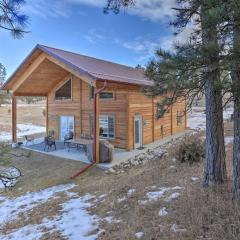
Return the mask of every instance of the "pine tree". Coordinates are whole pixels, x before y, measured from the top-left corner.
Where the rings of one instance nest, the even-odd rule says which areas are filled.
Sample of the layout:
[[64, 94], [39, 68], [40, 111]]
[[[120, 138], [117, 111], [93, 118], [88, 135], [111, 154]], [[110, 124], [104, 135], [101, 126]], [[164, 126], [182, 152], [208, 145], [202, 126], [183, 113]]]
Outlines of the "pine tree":
[[[220, 64], [222, 48], [223, 46], [219, 43], [218, 28], [221, 23], [222, 9], [219, 1], [213, 0], [178, 0], [176, 9], [176, 19], [171, 24], [176, 28], [176, 35], [190, 25], [195, 27], [193, 32], [186, 44], [176, 44], [174, 52], [166, 52], [162, 50], [157, 51], [155, 60], [151, 61], [148, 66], [146, 72], [147, 76], [155, 82], [154, 88], [150, 89], [145, 89], [145, 93], [151, 95], [158, 95], [165, 96], [163, 101], [158, 104], [158, 115], [161, 116], [167, 109], [172, 104], [180, 97], [188, 97], [190, 107], [195, 98], [205, 94], [206, 98], [206, 119], [207, 123], [206, 130], [206, 154], [204, 178], [204, 185], [206, 186], [218, 183], [222, 183], [226, 177], [225, 150], [224, 140], [223, 121], [222, 95], [223, 85], [221, 79], [221, 69]], [[112, 5], [107, 4], [108, 10], [112, 10], [117, 13], [120, 9], [119, 5], [119, 1], [109, 1]]]
[[[4, 64], [0, 63], [0, 88], [6, 79], [6, 68], [2, 65]], [[0, 108], [1, 106], [1, 105], [6, 103], [8, 102], [8, 98], [6, 92], [1, 90], [0, 91]]]
[[25, 5], [25, 0], [0, 0], [0, 28], [11, 32], [12, 36], [15, 38], [21, 38], [27, 32], [25, 29], [28, 22], [28, 18], [25, 14], [21, 12], [21, 8], [24, 3]]
[[240, 200], [240, 3], [233, 0], [228, 0], [228, 20], [227, 24], [231, 27], [227, 31], [231, 34], [229, 35], [233, 34], [231, 47], [232, 49], [229, 54], [231, 59], [228, 58], [230, 67], [232, 82], [232, 86], [231, 91], [233, 96], [234, 108], [233, 120], [234, 128], [233, 154], [233, 182], [232, 186], [233, 194], [233, 198]]

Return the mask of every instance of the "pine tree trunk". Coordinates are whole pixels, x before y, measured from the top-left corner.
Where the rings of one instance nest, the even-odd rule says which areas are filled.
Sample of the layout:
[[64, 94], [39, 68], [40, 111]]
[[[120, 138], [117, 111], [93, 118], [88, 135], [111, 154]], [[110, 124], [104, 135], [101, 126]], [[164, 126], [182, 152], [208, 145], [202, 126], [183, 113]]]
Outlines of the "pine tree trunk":
[[209, 7], [209, 0], [203, 0], [203, 4], [201, 10], [202, 34], [203, 47], [207, 49], [211, 46], [211, 50], [214, 49], [214, 51], [206, 51], [206, 55], [205, 80], [206, 81], [205, 86], [206, 110], [206, 155], [205, 159], [204, 180], [203, 184], [206, 186], [213, 185], [219, 183], [223, 183], [226, 178], [225, 150], [224, 137], [223, 119], [222, 96], [219, 65], [218, 55], [219, 55], [218, 45], [216, 24], [212, 23], [209, 24], [209, 19], [207, 16], [207, 10]]
[[[222, 98], [221, 91], [215, 91], [214, 88], [213, 79], [209, 77], [206, 82], [206, 88], [205, 92], [206, 100], [206, 157], [205, 161], [204, 182], [204, 186], [213, 185], [217, 183], [223, 183], [227, 176], [226, 172], [225, 155], [224, 134], [223, 121], [223, 117]], [[215, 74], [212, 74], [212, 76], [215, 80]]]
[[[233, 183], [232, 188], [233, 194], [233, 198], [238, 199], [240, 200], [240, 101], [239, 97], [235, 98], [234, 99], [234, 113], [233, 117], [234, 127], [234, 132], [233, 151]], [[240, 84], [240, 76], [239, 74], [238, 79], [239, 83], [237, 84]]]
[[240, 53], [240, 48], [239, 50], [240, 45], [239, 40], [240, 42], [240, 28], [238, 24], [239, 23], [237, 23], [234, 29], [234, 51], [233, 62], [232, 66], [233, 68], [231, 73], [233, 86], [232, 91], [233, 95], [234, 107], [233, 121], [234, 127], [234, 131], [233, 152], [233, 185], [232, 183], [233, 198], [240, 200], [240, 67], [239, 63]]

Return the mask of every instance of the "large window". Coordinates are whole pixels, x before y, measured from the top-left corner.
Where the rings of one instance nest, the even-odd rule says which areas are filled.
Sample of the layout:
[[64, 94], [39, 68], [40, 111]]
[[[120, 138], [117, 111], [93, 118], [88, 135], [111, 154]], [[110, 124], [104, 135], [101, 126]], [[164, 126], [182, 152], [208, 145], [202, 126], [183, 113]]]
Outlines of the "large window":
[[180, 126], [182, 125], [183, 113], [184, 112], [178, 111], [177, 112], [177, 125]]
[[72, 98], [72, 81], [70, 80], [68, 81], [58, 89], [55, 93], [55, 99], [58, 100], [67, 100]]
[[[99, 118], [99, 136], [102, 138], [114, 138], [115, 136], [115, 117], [112, 115], [100, 115]], [[93, 114], [91, 114], [90, 119], [90, 124], [91, 130], [90, 128], [91, 133], [90, 133], [92, 138], [94, 135], [94, 121]]]

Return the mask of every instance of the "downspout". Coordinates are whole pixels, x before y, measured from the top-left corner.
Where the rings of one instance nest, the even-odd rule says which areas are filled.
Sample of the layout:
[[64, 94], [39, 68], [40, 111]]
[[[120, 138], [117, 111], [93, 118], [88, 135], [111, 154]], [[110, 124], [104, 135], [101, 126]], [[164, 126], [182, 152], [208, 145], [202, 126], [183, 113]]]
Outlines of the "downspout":
[[96, 163], [96, 151], [97, 143], [96, 138], [97, 138], [96, 134], [100, 134], [96, 132], [97, 120], [96, 116], [97, 112], [97, 97], [102, 91], [106, 89], [107, 85], [107, 83], [105, 80], [104, 85], [104, 86], [96, 91], [94, 94], [94, 134], [93, 151], [93, 162], [85, 167], [81, 169], [75, 174], [72, 177], [71, 175], [71, 179], [73, 179], [77, 177], [83, 173], [92, 166]]

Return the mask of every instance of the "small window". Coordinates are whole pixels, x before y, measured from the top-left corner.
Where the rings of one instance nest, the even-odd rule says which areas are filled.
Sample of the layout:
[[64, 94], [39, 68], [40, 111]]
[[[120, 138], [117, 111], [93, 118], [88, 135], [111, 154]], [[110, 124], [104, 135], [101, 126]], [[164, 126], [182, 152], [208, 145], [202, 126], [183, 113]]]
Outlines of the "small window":
[[72, 98], [72, 81], [70, 80], [68, 81], [55, 92], [55, 99], [58, 100], [67, 100]]
[[102, 92], [98, 95], [100, 95], [100, 99], [114, 99], [114, 93], [112, 92]]
[[95, 87], [94, 86], [90, 86], [89, 91], [89, 93], [90, 99], [94, 99]]
[[165, 135], [164, 134], [164, 127], [165, 126], [161, 125], [161, 136]]
[[183, 112], [179, 111], [177, 111], [177, 125], [180, 126], [182, 125]]
[[[104, 115], [100, 115], [99, 118], [99, 136], [102, 138], [114, 138], [115, 136], [115, 118], [114, 116]], [[94, 118], [92, 113], [90, 116], [90, 134], [92, 138], [94, 135]]]

